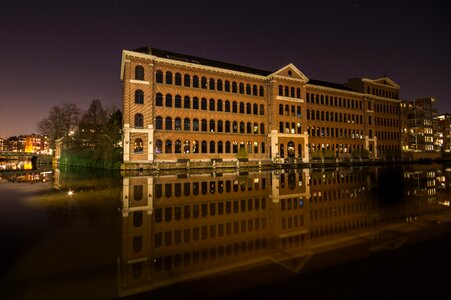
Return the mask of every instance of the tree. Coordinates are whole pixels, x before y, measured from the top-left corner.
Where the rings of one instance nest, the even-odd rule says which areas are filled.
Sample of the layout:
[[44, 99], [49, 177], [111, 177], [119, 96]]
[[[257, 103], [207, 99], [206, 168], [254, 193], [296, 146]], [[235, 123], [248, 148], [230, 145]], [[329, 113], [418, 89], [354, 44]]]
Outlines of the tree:
[[55, 147], [55, 141], [63, 137], [68, 137], [71, 131], [75, 130], [76, 125], [77, 126], [80, 113], [80, 109], [74, 103], [68, 103], [61, 106], [55, 106], [50, 109], [47, 117], [37, 122], [36, 124], [38, 132], [49, 137], [50, 145], [52, 149]]

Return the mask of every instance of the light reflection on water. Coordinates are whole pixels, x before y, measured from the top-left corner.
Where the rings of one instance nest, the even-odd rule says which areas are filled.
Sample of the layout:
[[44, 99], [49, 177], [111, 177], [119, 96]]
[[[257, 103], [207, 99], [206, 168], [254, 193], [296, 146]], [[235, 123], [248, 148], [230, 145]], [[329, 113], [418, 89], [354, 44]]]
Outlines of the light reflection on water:
[[[14, 241], [19, 245], [28, 247], [26, 254], [16, 255], [5, 274], [21, 284], [8, 287], [9, 295], [20, 295], [27, 298], [37, 293], [51, 297], [58, 294], [101, 299], [108, 299], [154, 291], [180, 283], [254, 269], [264, 266], [272, 266], [274, 281], [278, 275], [293, 276], [321, 266], [342, 263], [331, 254], [327, 260], [322, 259], [324, 254], [349, 248], [348, 255], [356, 258], [383, 251], [400, 249], [414, 239], [414, 233], [451, 221], [449, 211], [451, 171], [439, 165], [417, 165], [401, 167], [354, 168], [285, 170], [262, 172], [187, 174], [129, 175], [121, 177], [99, 172], [62, 170], [53, 171], [53, 188], [35, 194], [32, 200], [40, 205], [30, 214], [44, 211], [47, 217], [29, 225], [36, 228], [30, 237]], [[233, 284], [259, 287], [258, 279], [241, 278], [234, 282], [228, 282], [227, 291], [234, 290]], [[0, 187], [2, 193], [11, 193], [12, 184], [5, 184], [5, 177]], [[221, 294], [220, 282], [215, 282], [210, 288]], [[10, 222], [6, 230], [10, 237], [15, 230]], [[16, 218], [17, 226], [23, 227], [26, 220]], [[54, 282], [62, 283], [68, 289], [54, 287]], [[23, 207], [15, 207], [17, 215], [22, 214]], [[27, 291], [18, 288], [24, 283], [29, 287]]]

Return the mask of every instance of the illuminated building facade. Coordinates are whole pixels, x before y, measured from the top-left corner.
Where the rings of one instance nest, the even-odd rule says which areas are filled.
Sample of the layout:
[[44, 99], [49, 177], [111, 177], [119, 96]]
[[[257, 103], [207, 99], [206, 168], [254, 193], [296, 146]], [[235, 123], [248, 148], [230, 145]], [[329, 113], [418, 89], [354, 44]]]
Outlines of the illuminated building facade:
[[31, 135], [23, 136], [25, 140], [25, 147], [24, 152], [33, 153], [48, 154], [49, 152], [49, 140], [47, 136], [32, 134]]
[[417, 98], [407, 105], [407, 112], [409, 140], [409, 149], [416, 151], [434, 151], [434, 131], [433, 108], [432, 106], [436, 99], [432, 97], [425, 97], [423, 98]]
[[451, 152], [451, 116], [449, 113], [445, 113], [437, 116], [434, 118], [436, 125], [435, 144], [436, 148], [442, 151]]
[[371, 157], [380, 157], [388, 150], [400, 150], [400, 113], [399, 86], [387, 77], [377, 79], [355, 78], [344, 84], [336, 84], [307, 78], [295, 65], [289, 64], [276, 71], [267, 71], [145, 47], [132, 51], [124, 50], [122, 55], [121, 76], [123, 83], [123, 163], [149, 163], [163, 161], [177, 162], [181, 160], [208, 161], [215, 159], [236, 160], [243, 151], [250, 160], [308, 161], [316, 156], [345, 157], [356, 151], [368, 150]]

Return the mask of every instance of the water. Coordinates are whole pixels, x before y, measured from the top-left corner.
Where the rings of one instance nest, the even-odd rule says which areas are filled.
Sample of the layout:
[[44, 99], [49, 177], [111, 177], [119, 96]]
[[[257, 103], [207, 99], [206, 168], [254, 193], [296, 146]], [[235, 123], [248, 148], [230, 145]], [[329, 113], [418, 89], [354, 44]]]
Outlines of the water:
[[168, 298], [194, 296], [224, 298], [252, 298], [277, 299], [283, 296], [354, 299], [437, 296], [446, 291], [451, 245], [450, 206], [451, 166], [430, 164], [370, 168], [281, 170], [269, 172], [161, 174], [153, 176], [142, 174], [120, 174], [81, 169], [42, 170], [0, 173], [0, 231], [2, 238], [0, 297], [6, 299], [67, 299]]

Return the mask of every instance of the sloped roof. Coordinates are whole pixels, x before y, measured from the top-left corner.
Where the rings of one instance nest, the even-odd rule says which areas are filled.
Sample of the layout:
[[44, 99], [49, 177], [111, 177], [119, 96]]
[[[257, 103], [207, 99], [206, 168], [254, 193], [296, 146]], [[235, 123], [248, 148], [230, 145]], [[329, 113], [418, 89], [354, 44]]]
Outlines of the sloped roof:
[[312, 79], [311, 78], [308, 82], [308, 84], [316, 85], [325, 87], [337, 89], [349, 91], [356, 91], [342, 84], [332, 83], [318, 80]]
[[159, 49], [151, 48], [148, 46], [132, 50], [132, 51], [152, 55], [159, 57], [164, 58], [190, 63], [209, 66], [241, 72], [248, 73], [256, 75], [265, 76], [272, 74], [272, 72], [249, 67], [214, 60], [173, 52]]

